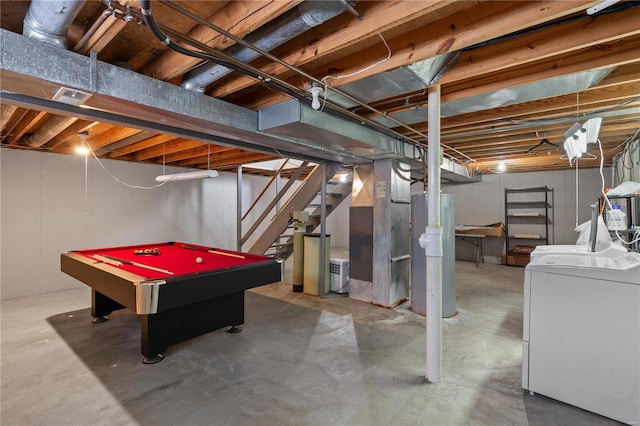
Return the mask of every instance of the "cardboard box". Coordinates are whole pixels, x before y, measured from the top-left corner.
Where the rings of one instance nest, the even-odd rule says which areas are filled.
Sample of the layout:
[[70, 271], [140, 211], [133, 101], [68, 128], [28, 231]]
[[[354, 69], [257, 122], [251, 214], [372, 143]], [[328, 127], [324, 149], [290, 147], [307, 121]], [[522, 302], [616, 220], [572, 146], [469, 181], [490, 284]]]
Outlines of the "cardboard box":
[[500, 237], [504, 235], [504, 223], [500, 222], [496, 223], [482, 226], [470, 225], [464, 225], [461, 227], [456, 226], [455, 233], [458, 234], [469, 234], [484, 235], [494, 237]]
[[530, 262], [530, 258], [529, 254], [516, 253], [510, 252], [509, 256], [501, 256], [501, 264], [505, 265], [508, 260], [509, 265], [514, 266], [526, 266]]

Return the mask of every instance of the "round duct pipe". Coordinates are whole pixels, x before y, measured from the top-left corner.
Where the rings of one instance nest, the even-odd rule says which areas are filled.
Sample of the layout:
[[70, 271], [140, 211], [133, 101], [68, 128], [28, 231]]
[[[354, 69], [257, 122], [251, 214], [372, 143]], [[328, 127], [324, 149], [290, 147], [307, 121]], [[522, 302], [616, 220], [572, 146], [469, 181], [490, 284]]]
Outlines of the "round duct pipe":
[[[247, 42], [264, 51], [269, 51], [277, 47], [310, 29], [325, 22], [347, 10], [344, 4], [340, 1], [309, 0], [302, 3], [245, 37]], [[232, 71], [228, 68], [214, 63], [206, 63], [186, 73], [181, 86], [187, 89], [203, 93], [210, 84]], [[235, 44], [224, 51], [242, 62], [248, 63], [259, 56], [257, 52], [247, 47]]]
[[66, 49], [69, 48], [67, 40], [67, 32], [68, 28], [80, 11], [85, 2], [84, 0], [69, 0], [65, 1], [49, 0], [32, 0], [31, 4], [23, 23], [23, 35], [47, 43]]

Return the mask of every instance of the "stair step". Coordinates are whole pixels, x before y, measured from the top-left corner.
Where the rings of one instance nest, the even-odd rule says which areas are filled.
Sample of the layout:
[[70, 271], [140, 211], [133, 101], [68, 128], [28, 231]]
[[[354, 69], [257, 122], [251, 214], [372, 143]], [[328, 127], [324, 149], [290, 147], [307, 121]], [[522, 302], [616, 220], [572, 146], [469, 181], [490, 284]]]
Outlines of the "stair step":
[[291, 242], [287, 243], [275, 243], [270, 246], [270, 248], [275, 248], [284, 247], [293, 246], [293, 243]]

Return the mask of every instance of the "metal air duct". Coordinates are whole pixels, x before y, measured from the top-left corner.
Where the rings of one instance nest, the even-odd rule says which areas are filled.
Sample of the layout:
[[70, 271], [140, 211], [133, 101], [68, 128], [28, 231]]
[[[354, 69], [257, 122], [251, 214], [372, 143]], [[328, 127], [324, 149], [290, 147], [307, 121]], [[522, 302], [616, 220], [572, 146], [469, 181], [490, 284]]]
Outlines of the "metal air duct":
[[[245, 40], [262, 50], [269, 51], [273, 49], [314, 27], [323, 23], [347, 10], [342, 1], [336, 1], [309, 0], [303, 2], [296, 7], [248, 35]], [[182, 84], [184, 88], [197, 92], [203, 93], [210, 84], [228, 74], [231, 70], [221, 65], [213, 63], [206, 63], [185, 74]], [[243, 62], [248, 63], [259, 56], [257, 52], [247, 47], [235, 44], [224, 52]]]
[[65, 1], [49, 0], [32, 0], [31, 4], [23, 23], [23, 34], [28, 37], [66, 49], [69, 48], [67, 40], [67, 31], [69, 26], [77, 16], [85, 2], [84, 0], [69, 0]]

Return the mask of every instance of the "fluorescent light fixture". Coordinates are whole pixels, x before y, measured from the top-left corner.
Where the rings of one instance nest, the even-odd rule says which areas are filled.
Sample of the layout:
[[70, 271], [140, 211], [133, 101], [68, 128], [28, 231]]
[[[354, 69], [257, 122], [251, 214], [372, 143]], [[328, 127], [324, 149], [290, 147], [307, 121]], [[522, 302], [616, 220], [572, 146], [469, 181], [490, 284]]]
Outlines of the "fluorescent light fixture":
[[592, 143], [596, 143], [598, 140], [599, 133], [602, 121], [602, 117], [595, 117], [588, 120], [584, 123], [583, 128], [586, 129], [586, 144]]
[[270, 171], [275, 171], [280, 169], [285, 161], [287, 161], [284, 170], [294, 169], [300, 167], [304, 161], [292, 159], [279, 159], [277, 160], [269, 160], [255, 163], [251, 163], [243, 165], [243, 167]]
[[584, 124], [576, 123], [565, 132], [565, 137], [564, 148], [567, 154], [568, 160], [570, 161], [576, 158], [580, 158], [583, 154], [587, 152], [587, 144], [597, 142], [602, 120], [602, 117], [595, 117], [586, 121]]
[[214, 170], [201, 170], [198, 171], [179, 173], [174, 174], [162, 175], [156, 177], [156, 181], [159, 182], [173, 181], [182, 180], [189, 180], [207, 178], [213, 178], [218, 176], [218, 172]]

